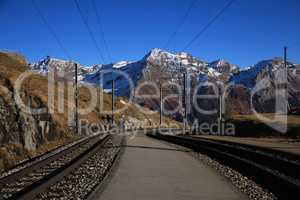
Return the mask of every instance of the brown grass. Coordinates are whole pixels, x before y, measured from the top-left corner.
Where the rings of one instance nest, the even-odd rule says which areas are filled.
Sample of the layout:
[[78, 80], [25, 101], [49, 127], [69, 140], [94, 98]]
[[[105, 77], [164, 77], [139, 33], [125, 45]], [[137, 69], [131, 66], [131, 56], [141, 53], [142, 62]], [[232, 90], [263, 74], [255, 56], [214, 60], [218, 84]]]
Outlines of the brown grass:
[[285, 120], [287, 116], [287, 127], [288, 129], [286, 133], [281, 133], [271, 128], [263, 121], [254, 115], [253, 114], [249, 115], [238, 115], [232, 116], [232, 118], [228, 120], [232, 122], [236, 125], [236, 128], [237, 136], [256, 137], [274, 137], [272, 136], [281, 137], [286, 137], [299, 138], [300, 136], [300, 116], [294, 115], [277, 115], [276, 121], [275, 118], [275, 114], [273, 113], [265, 113], [260, 115], [267, 118], [273, 120], [272, 124], [280, 124], [282, 125], [286, 123]]
[[29, 154], [29, 152], [24, 149], [22, 145], [18, 144], [6, 144], [0, 147], [0, 172], [3, 170], [10, 168], [20, 161], [25, 159]]

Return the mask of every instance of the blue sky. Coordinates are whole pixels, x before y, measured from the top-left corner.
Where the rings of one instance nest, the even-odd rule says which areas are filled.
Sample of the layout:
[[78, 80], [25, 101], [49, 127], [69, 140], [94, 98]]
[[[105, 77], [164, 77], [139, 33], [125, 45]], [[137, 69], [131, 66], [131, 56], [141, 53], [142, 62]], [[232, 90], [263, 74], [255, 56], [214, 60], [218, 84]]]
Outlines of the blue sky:
[[[243, 67], [255, 64], [259, 60], [271, 58], [277, 56], [282, 56], [282, 49], [285, 45], [289, 47], [289, 60], [300, 63], [300, 0], [236, 0], [228, 10], [216, 21], [206, 31], [187, 51], [198, 58], [208, 61], [212, 61], [219, 58], [223, 58]], [[168, 39], [178, 25], [193, 0], [95, 0], [97, 8], [100, 12], [103, 28], [111, 57], [109, 57], [103, 42], [92, 5], [91, 0], [79, 0], [80, 5], [104, 56], [106, 63], [122, 60], [139, 60], [152, 48], [163, 48]], [[30, 62], [38, 60], [48, 55], [64, 59], [69, 59], [57, 43], [35, 10], [31, 0], [0, 0], [0, 48], [20, 52], [26, 56]], [[89, 65], [102, 62], [96, 49], [80, 17], [73, 0], [34, 0], [70, 55], [71, 59], [75, 60], [85, 65]], [[203, 27], [228, 1], [224, 0], [197, 0], [180, 30], [166, 49], [173, 52], [181, 51], [184, 47]]]

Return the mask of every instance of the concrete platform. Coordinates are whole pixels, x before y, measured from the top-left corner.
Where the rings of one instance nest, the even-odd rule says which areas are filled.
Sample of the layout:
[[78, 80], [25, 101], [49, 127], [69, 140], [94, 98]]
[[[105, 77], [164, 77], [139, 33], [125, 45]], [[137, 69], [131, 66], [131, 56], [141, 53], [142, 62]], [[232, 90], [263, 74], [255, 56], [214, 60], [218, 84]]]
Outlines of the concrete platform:
[[161, 142], [143, 135], [141, 135], [132, 140], [129, 140], [124, 153], [116, 169], [108, 183], [102, 187], [103, 191], [99, 191], [95, 193], [92, 199], [109, 200], [197, 200], [237, 200], [246, 199], [246, 197], [234, 188], [229, 182], [219, 175], [213, 170], [191, 156], [187, 153], [176, 149]]

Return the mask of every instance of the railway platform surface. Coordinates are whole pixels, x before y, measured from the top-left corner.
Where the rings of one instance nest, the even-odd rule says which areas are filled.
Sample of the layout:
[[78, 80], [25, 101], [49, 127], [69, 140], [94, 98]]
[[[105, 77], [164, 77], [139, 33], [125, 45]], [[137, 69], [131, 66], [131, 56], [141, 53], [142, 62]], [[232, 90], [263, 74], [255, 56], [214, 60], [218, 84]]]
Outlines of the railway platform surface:
[[198, 160], [183, 150], [180, 150], [161, 141], [150, 138], [144, 135], [139, 135], [128, 141], [123, 154], [109, 179], [105, 185], [100, 187], [102, 189], [92, 195], [92, 199], [107, 200], [157, 200], [198, 200], [202, 199], [209, 200], [238, 200], [247, 199], [244, 195], [237, 190], [230, 182], [215, 171]]

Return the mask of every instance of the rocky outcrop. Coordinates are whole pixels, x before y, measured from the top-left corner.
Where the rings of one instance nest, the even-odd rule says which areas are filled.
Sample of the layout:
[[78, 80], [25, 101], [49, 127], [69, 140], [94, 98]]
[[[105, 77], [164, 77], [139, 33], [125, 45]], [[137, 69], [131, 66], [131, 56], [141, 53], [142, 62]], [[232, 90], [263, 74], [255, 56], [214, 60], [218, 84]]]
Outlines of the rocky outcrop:
[[[20, 55], [12, 53], [0, 53], [0, 155], [1, 153], [0, 162], [0, 170], [14, 165], [17, 161], [25, 158], [30, 155], [33, 155], [36, 150], [48, 142], [60, 139], [60, 132], [57, 128], [55, 123], [53, 120], [51, 115], [47, 114], [40, 115], [24, 112], [16, 102], [15, 99], [15, 90], [13, 82], [17, 76], [27, 69], [25, 59]], [[47, 108], [39, 96], [31, 94], [26, 87], [21, 89], [21, 98], [25, 104], [32, 108]]]
[[[36, 150], [40, 146], [42, 145], [50, 139], [55, 139], [55, 125], [52, 120], [50, 115], [47, 116], [43, 115], [34, 115], [23, 112], [16, 103], [14, 97], [14, 91], [10, 81], [2, 77], [0, 77], [1, 86], [0, 99], [0, 144], [6, 144], [13, 143], [22, 144], [25, 149], [32, 151]], [[42, 107], [44, 106], [41, 100], [37, 97], [25, 95], [24, 99], [28, 99], [29, 104], [34, 105], [38, 107]]]

